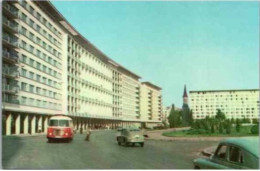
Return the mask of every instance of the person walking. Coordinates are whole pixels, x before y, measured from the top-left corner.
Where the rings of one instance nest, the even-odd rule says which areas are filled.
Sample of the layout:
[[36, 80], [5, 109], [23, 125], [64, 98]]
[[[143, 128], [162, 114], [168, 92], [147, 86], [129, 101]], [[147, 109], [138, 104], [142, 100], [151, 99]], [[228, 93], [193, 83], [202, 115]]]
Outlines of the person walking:
[[91, 129], [88, 127], [87, 126], [86, 135], [85, 141], [89, 141], [90, 139]]

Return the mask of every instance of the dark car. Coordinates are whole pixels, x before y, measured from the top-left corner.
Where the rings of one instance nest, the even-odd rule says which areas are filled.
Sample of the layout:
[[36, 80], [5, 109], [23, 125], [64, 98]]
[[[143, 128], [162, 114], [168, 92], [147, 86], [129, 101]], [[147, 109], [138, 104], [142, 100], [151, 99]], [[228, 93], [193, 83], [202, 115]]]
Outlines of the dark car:
[[204, 159], [202, 158], [196, 159], [193, 161], [195, 170], [196, 169], [259, 169], [259, 137], [252, 137], [248, 138], [233, 138], [224, 140], [220, 142], [214, 154], [208, 159]]

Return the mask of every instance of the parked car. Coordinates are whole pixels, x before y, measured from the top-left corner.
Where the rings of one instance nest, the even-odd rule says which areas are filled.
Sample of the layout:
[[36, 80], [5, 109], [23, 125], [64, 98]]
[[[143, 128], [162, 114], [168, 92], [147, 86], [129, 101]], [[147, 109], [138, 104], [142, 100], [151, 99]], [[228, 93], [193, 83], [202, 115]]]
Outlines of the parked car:
[[130, 145], [134, 146], [136, 144], [140, 144], [142, 148], [144, 145], [144, 137], [142, 131], [138, 128], [132, 127], [128, 127], [130, 128], [122, 128], [122, 129], [119, 134], [118, 134], [116, 138], [118, 143], [118, 145], [122, 145], [122, 144], [126, 145]]
[[224, 140], [220, 142], [215, 152], [210, 158], [206, 159], [201, 159], [203, 158], [196, 159], [193, 161], [195, 170], [196, 169], [259, 169], [259, 137], [252, 137], [248, 138], [233, 138]]

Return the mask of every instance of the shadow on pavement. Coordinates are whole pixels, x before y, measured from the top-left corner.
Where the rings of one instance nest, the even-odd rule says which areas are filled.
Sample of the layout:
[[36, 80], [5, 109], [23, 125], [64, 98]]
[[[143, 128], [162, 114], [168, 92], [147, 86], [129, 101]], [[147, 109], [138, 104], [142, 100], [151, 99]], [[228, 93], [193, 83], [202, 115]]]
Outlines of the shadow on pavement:
[[14, 156], [15, 157], [17, 155], [24, 145], [23, 144], [22, 138], [17, 136], [2, 136], [2, 166], [0, 166], [4, 169], [7, 168], [7, 167]]

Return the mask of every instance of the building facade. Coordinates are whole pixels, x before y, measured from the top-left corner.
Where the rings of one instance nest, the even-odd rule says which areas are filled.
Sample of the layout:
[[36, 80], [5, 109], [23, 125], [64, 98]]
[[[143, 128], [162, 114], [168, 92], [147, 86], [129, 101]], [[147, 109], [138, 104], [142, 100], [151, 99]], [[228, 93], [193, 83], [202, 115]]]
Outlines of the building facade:
[[201, 91], [190, 91], [189, 105], [192, 110], [193, 114], [193, 119], [202, 119], [206, 117], [206, 116], [213, 117], [216, 115], [217, 109], [219, 109], [225, 114], [226, 118], [235, 118], [233, 119], [240, 118], [238, 119], [248, 118], [250, 119], [259, 118], [259, 89], [246, 89], [244, 90], [223, 90]]
[[[161, 88], [149, 82], [142, 82], [140, 87], [140, 104], [141, 120], [150, 122], [153, 121], [156, 123], [157, 120], [161, 121], [162, 119], [162, 115], [163, 111], [162, 109], [162, 105], [161, 100], [162, 102]], [[154, 124], [150, 123], [146, 124], [150, 126], [154, 126]]]
[[[141, 89], [140, 77], [115, 62], [104, 54], [74, 29], [49, 1], [4, 1], [2, 4], [3, 17], [2, 31], [2, 95], [3, 131], [5, 135], [16, 134], [33, 134], [41, 130], [46, 132], [49, 117], [55, 114], [63, 114], [72, 116], [76, 129], [83, 128], [85, 130], [87, 125], [94, 128], [103, 127], [115, 127], [125, 125], [140, 125], [141, 122], [147, 122], [160, 123], [160, 109], [156, 107], [152, 109], [152, 119], [142, 120], [142, 115], [147, 115], [147, 113], [142, 114], [141, 107], [140, 89]], [[155, 99], [154, 102], [157, 106], [161, 106], [161, 97], [158, 91], [156, 96], [160, 96], [160, 101]]]

